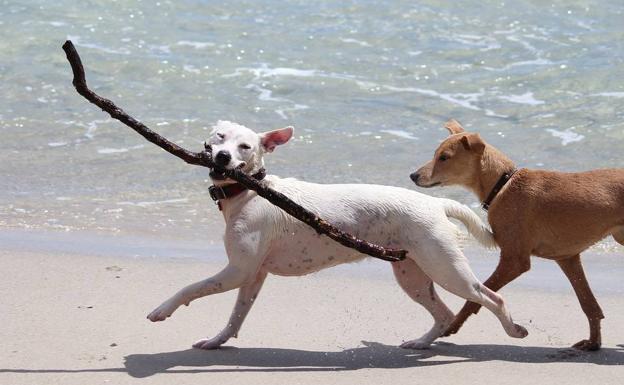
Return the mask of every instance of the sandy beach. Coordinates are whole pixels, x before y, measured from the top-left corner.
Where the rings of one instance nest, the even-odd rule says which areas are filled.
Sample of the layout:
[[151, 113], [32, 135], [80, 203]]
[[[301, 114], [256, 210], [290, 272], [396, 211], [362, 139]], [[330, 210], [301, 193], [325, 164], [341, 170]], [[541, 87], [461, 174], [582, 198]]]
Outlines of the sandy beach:
[[[235, 291], [204, 298], [178, 310], [171, 319], [155, 325], [144, 318], [147, 313], [182, 286], [215, 273], [225, 262], [224, 255], [202, 260], [194, 258], [156, 258], [149, 256], [90, 255], [59, 250], [55, 252], [19, 251], [17, 244], [4, 239], [4, 250], [0, 254], [0, 318], [2, 347], [0, 351], [0, 384], [117, 384], [226, 383], [233, 384], [384, 383], [471, 384], [475, 383], [534, 384], [540, 380], [570, 384], [620, 384], [624, 375], [624, 337], [620, 329], [624, 321], [624, 303], [616, 277], [600, 277], [595, 290], [606, 315], [603, 325], [603, 350], [589, 354], [566, 348], [587, 334], [586, 320], [563, 277], [557, 277], [554, 288], [541, 288], [528, 278], [503, 290], [515, 320], [529, 329], [529, 337], [520, 341], [507, 337], [493, 315], [483, 311], [469, 321], [458, 335], [443, 339], [429, 350], [411, 351], [395, 347], [404, 340], [417, 337], [431, 326], [430, 316], [404, 294], [392, 280], [389, 266], [385, 262], [372, 261], [343, 266], [305, 277], [289, 278], [269, 277], [238, 338], [230, 340], [225, 348], [209, 352], [189, 348], [196, 339], [217, 333], [225, 324], [235, 298]], [[604, 269], [616, 273], [624, 266], [619, 254], [598, 257], [611, 261]], [[445, 301], [456, 311], [461, 304], [460, 299], [442, 292]], [[538, 263], [533, 273], [539, 278], [542, 266]], [[39, 237], [31, 243], [36, 247]]]

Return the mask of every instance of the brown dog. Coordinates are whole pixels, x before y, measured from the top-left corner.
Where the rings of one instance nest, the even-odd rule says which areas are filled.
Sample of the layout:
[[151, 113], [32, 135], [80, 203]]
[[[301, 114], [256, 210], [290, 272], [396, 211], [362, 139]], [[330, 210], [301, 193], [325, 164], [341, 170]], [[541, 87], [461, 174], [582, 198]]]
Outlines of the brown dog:
[[[556, 261], [571, 283], [589, 323], [590, 338], [574, 344], [575, 349], [596, 350], [601, 346], [600, 320], [605, 317], [587, 282], [580, 259], [580, 253], [606, 236], [612, 235], [618, 243], [624, 244], [624, 169], [607, 169], [576, 173], [569, 173], [524, 169], [517, 170], [513, 162], [498, 150], [482, 140], [478, 133], [467, 133], [457, 121], [451, 120], [444, 126], [452, 133], [435, 152], [434, 158], [409, 176], [418, 186], [429, 187], [440, 185], [462, 185], [475, 193], [488, 209], [488, 219], [501, 250], [500, 260], [494, 272], [483, 284], [496, 291], [530, 269], [530, 256], [534, 255]], [[468, 317], [480, 309], [478, 304], [467, 301], [444, 335], [455, 334]]]

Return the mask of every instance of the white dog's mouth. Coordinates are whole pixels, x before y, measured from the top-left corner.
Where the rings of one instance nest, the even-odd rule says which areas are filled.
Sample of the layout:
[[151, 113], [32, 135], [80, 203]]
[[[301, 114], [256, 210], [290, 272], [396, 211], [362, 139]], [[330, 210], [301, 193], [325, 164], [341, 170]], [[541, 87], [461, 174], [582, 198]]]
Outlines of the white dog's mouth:
[[223, 173], [223, 171], [212, 169], [209, 174], [210, 177], [214, 180], [219, 180], [219, 181], [227, 179]]
[[[210, 171], [209, 175], [212, 179], [220, 181], [228, 179], [224, 174], [225, 170], [225, 168], [221, 167], [215, 167]], [[246, 162], [242, 162], [238, 165], [234, 169], [242, 170], [246, 166]]]

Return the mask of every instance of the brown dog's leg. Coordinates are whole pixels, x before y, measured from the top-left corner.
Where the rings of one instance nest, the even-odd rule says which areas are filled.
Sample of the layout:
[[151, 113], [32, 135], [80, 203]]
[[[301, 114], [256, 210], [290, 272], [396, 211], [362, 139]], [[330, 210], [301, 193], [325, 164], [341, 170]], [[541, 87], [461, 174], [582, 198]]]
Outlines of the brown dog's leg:
[[[505, 253], [501, 253], [501, 257], [495, 270], [489, 278], [484, 283], [484, 285], [494, 291], [497, 291], [516, 278], [530, 269], [530, 253], [520, 257], [516, 257], [506, 256]], [[473, 302], [467, 301], [442, 336], [448, 336], [457, 333], [469, 316], [478, 312], [481, 306]]]
[[602, 311], [596, 299], [593, 294], [586, 278], [580, 258], [578, 254], [568, 258], [557, 260], [558, 264], [570, 281], [580, 303], [582, 309], [588, 318], [590, 329], [590, 336], [588, 340], [582, 340], [572, 346], [581, 350], [589, 350], [591, 351], [600, 349], [601, 345], [601, 336], [600, 323], [604, 316]]
[[617, 227], [612, 234], [613, 237], [619, 244], [624, 245], [624, 227], [620, 226], [621, 227]]

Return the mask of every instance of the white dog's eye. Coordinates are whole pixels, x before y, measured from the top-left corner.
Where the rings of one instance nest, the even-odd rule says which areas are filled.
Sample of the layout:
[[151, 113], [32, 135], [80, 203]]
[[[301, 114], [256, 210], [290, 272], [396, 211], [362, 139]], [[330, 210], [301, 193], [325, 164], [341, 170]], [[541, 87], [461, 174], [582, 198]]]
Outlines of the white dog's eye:
[[222, 133], [218, 133], [216, 134], [219, 139], [223, 139], [225, 138], [225, 134]]
[[246, 150], [251, 149], [251, 146], [249, 144], [243, 143], [239, 145], [239, 148]]

